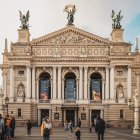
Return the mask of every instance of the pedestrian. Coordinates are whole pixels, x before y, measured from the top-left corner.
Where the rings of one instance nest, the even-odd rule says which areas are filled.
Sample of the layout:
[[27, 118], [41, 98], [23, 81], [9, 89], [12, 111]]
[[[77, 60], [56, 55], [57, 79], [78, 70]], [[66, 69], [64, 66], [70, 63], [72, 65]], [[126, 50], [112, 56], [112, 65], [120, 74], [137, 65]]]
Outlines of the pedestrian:
[[41, 136], [45, 137], [44, 138], [44, 140], [50, 140], [50, 135], [52, 135], [52, 125], [48, 118], [49, 117], [46, 117], [41, 126]]
[[32, 124], [30, 120], [27, 120], [27, 124], [26, 122], [27, 128], [27, 135], [30, 136], [31, 134], [31, 132]]
[[5, 124], [1, 114], [0, 115], [0, 140], [4, 140], [4, 134]]
[[79, 127], [77, 127], [75, 134], [77, 138], [77, 140], [80, 140], [81, 132]]
[[71, 119], [69, 123], [70, 131], [71, 132], [73, 132], [72, 126], [73, 128], [73, 123]]
[[77, 127], [79, 127], [80, 129], [81, 125], [81, 122], [80, 117], [77, 123]]
[[67, 119], [64, 124], [64, 127], [65, 131], [68, 131], [68, 124]]
[[95, 130], [98, 135], [98, 140], [100, 140], [100, 136], [101, 138], [101, 140], [104, 140], [105, 124], [105, 121], [99, 117], [98, 116], [96, 123]]
[[89, 127], [89, 133], [92, 133], [92, 128], [93, 124], [94, 123], [90, 122]]
[[6, 140], [10, 140], [11, 138], [11, 119], [9, 115], [7, 115], [5, 119], [6, 127], [5, 126], [6, 130]]
[[15, 118], [13, 116], [11, 119], [11, 139], [14, 139], [14, 135], [15, 125]]

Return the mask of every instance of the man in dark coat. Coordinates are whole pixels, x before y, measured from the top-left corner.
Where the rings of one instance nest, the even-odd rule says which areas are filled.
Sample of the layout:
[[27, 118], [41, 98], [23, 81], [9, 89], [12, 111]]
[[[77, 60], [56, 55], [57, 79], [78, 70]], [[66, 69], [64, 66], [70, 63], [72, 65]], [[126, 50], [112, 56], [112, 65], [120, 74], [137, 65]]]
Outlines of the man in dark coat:
[[95, 130], [98, 134], [98, 140], [100, 140], [100, 136], [101, 138], [101, 140], [105, 140], [104, 139], [105, 125], [105, 121], [99, 117], [97, 119]]

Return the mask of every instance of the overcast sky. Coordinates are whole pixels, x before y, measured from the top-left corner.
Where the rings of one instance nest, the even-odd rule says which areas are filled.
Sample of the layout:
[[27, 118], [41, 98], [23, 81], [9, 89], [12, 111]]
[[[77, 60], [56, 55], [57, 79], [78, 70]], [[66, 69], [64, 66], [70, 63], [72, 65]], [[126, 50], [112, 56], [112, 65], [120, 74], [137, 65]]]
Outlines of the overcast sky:
[[[75, 4], [77, 11], [74, 17], [75, 18], [74, 22], [75, 26], [79, 28], [100, 36], [106, 38], [110, 38], [110, 34], [112, 30], [112, 26], [111, 13], [113, 8], [117, 14], [121, 9], [123, 17], [121, 23], [124, 30], [124, 38], [126, 42], [130, 41], [133, 45], [136, 37], [140, 38], [140, 0], [0, 0], [0, 54], [4, 51], [4, 41], [6, 37], [10, 48], [10, 42], [16, 42], [18, 37], [17, 30], [20, 27], [19, 12], [20, 9], [24, 15], [29, 9], [30, 13], [30, 17], [29, 21], [30, 27], [31, 38], [37, 38], [44, 35], [62, 28], [66, 27], [67, 21], [67, 13], [63, 12], [65, 5], [70, 4]], [[0, 55], [0, 64], [2, 62], [2, 55]], [[0, 85], [2, 82], [0, 76]]]

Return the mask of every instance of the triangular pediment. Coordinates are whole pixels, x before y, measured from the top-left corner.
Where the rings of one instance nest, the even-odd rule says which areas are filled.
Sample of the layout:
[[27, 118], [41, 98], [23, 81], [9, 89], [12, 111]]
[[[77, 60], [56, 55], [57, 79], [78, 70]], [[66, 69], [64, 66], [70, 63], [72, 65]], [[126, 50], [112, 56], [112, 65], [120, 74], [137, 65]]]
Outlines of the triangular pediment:
[[66, 27], [55, 32], [53, 32], [49, 34], [33, 40], [31, 43], [33, 44], [31, 45], [52, 45], [50, 44], [55, 45], [109, 45], [111, 42], [109, 40], [98, 36], [85, 31], [77, 28], [74, 26], [69, 26], [67, 27]]

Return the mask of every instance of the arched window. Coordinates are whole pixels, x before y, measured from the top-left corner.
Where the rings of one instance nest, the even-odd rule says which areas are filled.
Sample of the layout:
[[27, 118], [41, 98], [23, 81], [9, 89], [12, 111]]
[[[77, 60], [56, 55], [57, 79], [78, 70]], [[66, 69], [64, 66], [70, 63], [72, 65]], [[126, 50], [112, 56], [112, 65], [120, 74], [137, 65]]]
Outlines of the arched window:
[[74, 73], [68, 73], [67, 75], [66, 73], [65, 80], [65, 89], [64, 98], [69, 100], [70, 99], [71, 100], [76, 99], [76, 77]]
[[40, 75], [39, 82], [39, 99], [47, 99], [45, 100], [50, 99], [51, 99], [51, 86], [50, 75], [47, 73], [43, 73]]
[[90, 100], [94, 100], [99, 101], [97, 100], [102, 100], [102, 78], [100, 74], [98, 73], [94, 73], [89, 77], [91, 78], [90, 85]]

